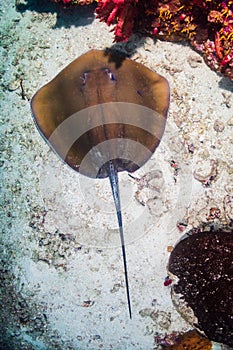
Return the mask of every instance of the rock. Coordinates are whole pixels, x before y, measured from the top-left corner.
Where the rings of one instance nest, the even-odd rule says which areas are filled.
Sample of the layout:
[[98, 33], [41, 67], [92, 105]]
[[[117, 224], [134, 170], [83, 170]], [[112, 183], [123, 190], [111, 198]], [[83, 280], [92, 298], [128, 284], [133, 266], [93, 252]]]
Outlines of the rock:
[[[175, 247], [170, 256], [168, 267], [169, 272], [179, 278], [178, 283], [172, 286], [173, 292], [191, 308], [197, 319], [197, 328], [205, 333], [206, 336], [211, 340], [225, 344], [229, 346], [233, 346], [233, 336], [232, 332], [233, 326], [232, 314], [233, 306], [233, 296], [232, 283], [233, 279], [232, 272], [233, 240], [233, 230], [228, 232], [219, 230], [214, 232], [207, 232], [189, 233], [188, 237], [180, 241]], [[182, 314], [183, 318], [187, 315]]]

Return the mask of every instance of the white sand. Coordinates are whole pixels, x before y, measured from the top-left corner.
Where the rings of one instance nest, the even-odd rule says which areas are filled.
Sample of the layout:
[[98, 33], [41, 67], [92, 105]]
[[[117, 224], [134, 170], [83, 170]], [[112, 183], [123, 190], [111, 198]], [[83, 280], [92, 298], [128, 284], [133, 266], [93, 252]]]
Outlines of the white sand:
[[[94, 19], [91, 9], [62, 10], [54, 4], [48, 4], [48, 13], [43, 2], [37, 1], [22, 13], [16, 12], [13, 0], [6, 0], [1, 4], [2, 18], [0, 26], [3, 34], [1, 53], [1, 116], [2, 150], [1, 157], [3, 166], [2, 195], [4, 209], [2, 213], [2, 263], [14, 273], [13, 288], [16, 294], [14, 298], [7, 291], [4, 302], [11, 299], [11, 313], [8, 330], [15, 349], [119, 349], [134, 349], [141, 350], [157, 348], [154, 341], [154, 335], [187, 330], [191, 328], [175, 310], [170, 297], [170, 288], [163, 285], [169, 256], [167, 246], [174, 245], [183, 233], [209, 220], [210, 208], [219, 208], [219, 213], [213, 221], [218, 225], [228, 224], [233, 217], [232, 206], [232, 171], [233, 83], [211, 71], [196, 52], [186, 45], [134, 38], [127, 45], [119, 45], [131, 52], [135, 50], [133, 58], [166, 77], [170, 84], [171, 92], [171, 102], [166, 131], [161, 144], [150, 161], [134, 177], [153, 181], [153, 170], [161, 170], [162, 178], [155, 180], [155, 185], [163, 186], [160, 193], [140, 182], [141, 186], [126, 174], [120, 174], [120, 183], [124, 222], [127, 245], [127, 257], [133, 320], [129, 320], [124, 283], [124, 278], [117, 226], [108, 180], [90, 180], [78, 175], [59, 161], [40, 136], [32, 121], [29, 101], [21, 99], [20, 78], [28, 99], [43, 85], [49, 81], [65, 66], [80, 55], [93, 48], [101, 49], [112, 45], [113, 36], [106, 25]], [[22, 306], [16, 307], [19, 303], [17, 299], [27, 301], [28, 322], [18, 324], [18, 315], [25, 310]], [[209, 187], [204, 187], [197, 178], [209, 176], [212, 164], [217, 168], [211, 169], [216, 176]], [[174, 170], [170, 164], [171, 159], [177, 162], [180, 169], [174, 182]], [[187, 225], [184, 232], [179, 231], [176, 225], [180, 221]], [[35, 323], [41, 322], [36, 330]]]

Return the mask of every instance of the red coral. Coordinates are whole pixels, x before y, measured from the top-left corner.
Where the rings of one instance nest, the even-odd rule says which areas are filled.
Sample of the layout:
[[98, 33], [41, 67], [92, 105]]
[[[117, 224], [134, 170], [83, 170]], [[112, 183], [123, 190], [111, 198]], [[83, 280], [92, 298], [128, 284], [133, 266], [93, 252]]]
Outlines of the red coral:
[[121, 41], [125, 41], [129, 38], [132, 33], [134, 24], [134, 20], [138, 15], [138, 11], [136, 5], [138, 2], [138, 0], [99, 0], [97, 10], [96, 8], [97, 17], [102, 21], [106, 21], [107, 25], [116, 24], [114, 31], [115, 37], [115, 42]]

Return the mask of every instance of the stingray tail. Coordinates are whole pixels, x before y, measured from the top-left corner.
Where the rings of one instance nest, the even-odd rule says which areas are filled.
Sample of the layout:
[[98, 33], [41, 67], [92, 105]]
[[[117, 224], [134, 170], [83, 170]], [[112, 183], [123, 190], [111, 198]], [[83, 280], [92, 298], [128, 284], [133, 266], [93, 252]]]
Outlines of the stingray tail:
[[124, 237], [122, 219], [121, 208], [119, 192], [118, 179], [118, 173], [112, 161], [109, 161], [109, 177], [111, 185], [112, 192], [115, 204], [115, 206], [117, 214], [119, 229], [121, 241], [123, 260], [125, 276], [126, 289], [128, 305], [129, 315], [132, 319], [131, 306], [129, 288], [128, 278], [127, 267], [126, 255]]

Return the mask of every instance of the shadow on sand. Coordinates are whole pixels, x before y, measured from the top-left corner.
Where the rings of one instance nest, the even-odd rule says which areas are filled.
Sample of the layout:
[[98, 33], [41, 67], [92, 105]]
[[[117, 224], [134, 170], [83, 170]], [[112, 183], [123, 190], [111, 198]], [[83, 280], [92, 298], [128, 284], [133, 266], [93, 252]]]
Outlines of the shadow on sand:
[[49, 13], [57, 13], [57, 20], [56, 24], [53, 28], [59, 28], [63, 27], [68, 28], [72, 26], [83, 26], [91, 24], [95, 18], [94, 12], [97, 4], [92, 4], [88, 5], [71, 7], [67, 5], [67, 7], [63, 5], [58, 3], [54, 3], [48, 0], [28, 0], [24, 1], [20, 0], [16, 0], [15, 4], [17, 12], [23, 13], [27, 11], [34, 11], [38, 13], [44, 14]]

